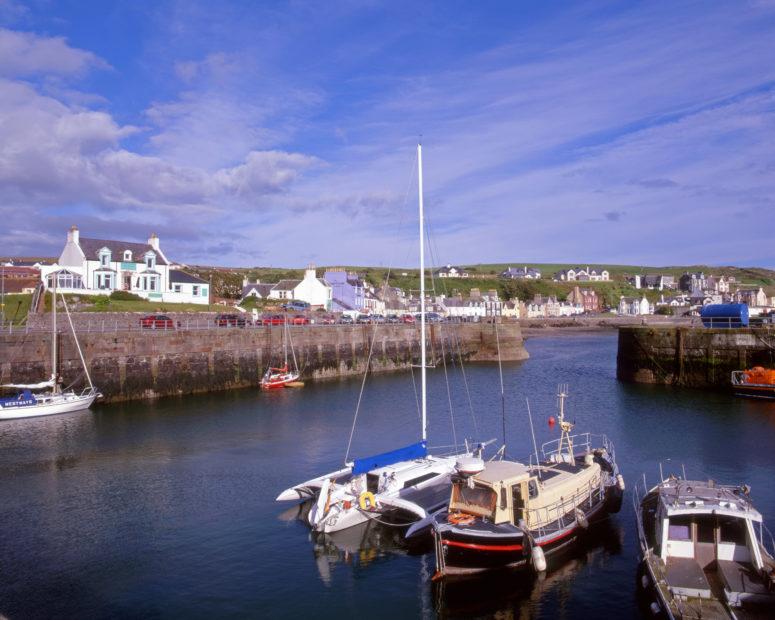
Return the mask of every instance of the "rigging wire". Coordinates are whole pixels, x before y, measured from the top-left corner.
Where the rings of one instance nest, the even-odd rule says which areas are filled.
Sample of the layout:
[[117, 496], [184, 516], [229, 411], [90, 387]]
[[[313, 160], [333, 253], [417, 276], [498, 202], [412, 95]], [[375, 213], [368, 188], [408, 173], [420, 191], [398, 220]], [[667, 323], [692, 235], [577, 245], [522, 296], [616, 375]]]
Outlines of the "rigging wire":
[[502, 368], [500, 350], [498, 329], [498, 325], [495, 321], [493, 324], [495, 329], [497, 349], [498, 351], [498, 362], [501, 394], [502, 416], [503, 444], [505, 449], [506, 443], [506, 422], [505, 399]]
[[[369, 349], [366, 364], [357, 402], [352, 426], [349, 437], [344, 461], [346, 466], [348, 461], [355, 429], [360, 410], [365, 386], [371, 364], [374, 346], [376, 340], [379, 324], [375, 324], [372, 333], [372, 337], [369, 344]], [[408, 202], [409, 193], [413, 184], [417, 160], [417, 155], [415, 155], [409, 180], [404, 196], [403, 208]], [[402, 216], [399, 222], [398, 230], [399, 237], [404, 222], [406, 218], [405, 207], [402, 211]], [[388, 267], [385, 277], [385, 286], [389, 285], [390, 276], [392, 268]]]

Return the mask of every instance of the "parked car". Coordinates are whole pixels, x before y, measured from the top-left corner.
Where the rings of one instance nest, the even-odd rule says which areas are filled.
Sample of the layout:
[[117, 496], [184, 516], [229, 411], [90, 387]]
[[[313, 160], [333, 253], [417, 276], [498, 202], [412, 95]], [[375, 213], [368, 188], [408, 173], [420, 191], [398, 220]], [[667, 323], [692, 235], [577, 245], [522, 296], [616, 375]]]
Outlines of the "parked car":
[[140, 326], [144, 329], [160, 329], [164, 330], [175, 329], [174, 321], [169, 317], [165, 315], [148, 315], [140, 318]]
[[398, 315], [394, 314], [388, 314], [386, 318], [386, 322], [391, 324], [400, 323], [401, 319]]
[[285, 316], [281, 314], [275, 314], [273, 315], [264, 315], [261, 320], [261, 324], [266, 326], [267, 325], [273, 326], [276, 325], [281, 325], [285, 324], [286, 320]]
[[310, 324], [310, 319], [303, 315], [293, 315], [288, 318], [288, 322], [292, 325], [305, 325]]
[[314, 317], [313, 323], [321, 325], [332, 325], [336, 323], [336, 318], [332, 315], [326, 314]]
[[371, 316], [363, 314], [359, 314], [356, 319], [357, 324], [368, 324], [372, 322]]
[[407, 324], [415, 324], [415, 317], [411, 314], [403, 314], [401, 317], [401, 322]]
[[343, 324], [352, 325], [354, 322], [353, 318], [349, 315], [343, 315], [336, 321], [340, 324]]
[[293, 300], [282, 304], [281, 308], [285, 310], [300, 311], [304, 311], [309, 310], [310, 304], [306, 302], [298, 300]]
[[214, 320], [216, 326], [221, 327], [245, 327], [248, 323], [247, 317], [237, 314], [217, 314]]

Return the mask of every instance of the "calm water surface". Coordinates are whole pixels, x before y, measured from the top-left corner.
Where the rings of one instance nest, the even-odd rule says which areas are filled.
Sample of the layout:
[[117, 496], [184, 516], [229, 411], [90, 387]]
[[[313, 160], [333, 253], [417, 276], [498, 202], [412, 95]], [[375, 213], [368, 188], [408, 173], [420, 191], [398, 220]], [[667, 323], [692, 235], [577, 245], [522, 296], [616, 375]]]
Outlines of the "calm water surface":
[[[513, 577], [442, 587], [431, 583], [435, 560], [420, 550], [407, 550], [392, 529], [366, 528], [315, 541], [298, 517], [300, 508], [273, 502], [283, 488], [342, 466], [360, 381], [346, 380], [264, 395], [254, 390], [100, 407], [93, 412], [0, 423], [0, 613], [10, 618], [223, 617], [406, 617], [511, 616], [548, 618], [639, 617], [635, 594], [636, 540], [629, 491], [622, 512], [600, 525], [581, 548], [549, 567], [553, 569], [542, 581]], [[524, 398], [529, 397], [540, 443], [556, 437], [545, 422], [555, 411], [556, 383], [570, 384], [569, 416], [581, 431], [605, 432], [615, 443], [619, 465], [630, 488], [645, 470], [651, 483], [657, 482], [659, 460], [667, 469], [711, 476], [723, 482], [747, 482], [771, 529], [775, 530], [775, 459], [775, 405], [734, 399], [721, 393], [619, 384], [615, 379], [616, 336], [606, 335], [529, 339], [530, 361], [504, 365], [509, 453], [520, 458], [532, 451]], [[448, 368], [450, 395], [441, 367], [430, 372], [431, 443], [439, 446], [475, 436], [480, 439], [502, 437], [497, 364], [466, 367], [473, 418], [459, 368]], [[416, 441], [420, 427], [410, 373], [369, 378], [353, 445], [355, 457]]]

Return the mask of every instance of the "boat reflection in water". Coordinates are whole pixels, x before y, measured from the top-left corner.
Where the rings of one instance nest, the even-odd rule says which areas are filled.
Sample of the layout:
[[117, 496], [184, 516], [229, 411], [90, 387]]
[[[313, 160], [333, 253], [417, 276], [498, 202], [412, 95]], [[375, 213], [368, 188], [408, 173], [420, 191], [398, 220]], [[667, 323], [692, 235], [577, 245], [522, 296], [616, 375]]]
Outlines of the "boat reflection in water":
[[[313, 552], [321, 580], [328, 586], [332, 582], [332, 569], [338, 564], [354, 567], [363, 568], [374, 562], [396, 555], [416, 555], [432, 551], [431, 540], [423, 541], [423, 544], [408, 544], [404, 536], [406, 529], [406, 523], [389, 524], [381, 519], [368, 521], [346, 529], [331, 533], [310, 532], [310, 540], [313, 546]], [[279, 519], [287, 521], [297, 520], [306, 524], [309, 511], [315, 502], [311, 500], [292, 507], [280, 514]]]
[[519, 574], [507, 569], [457, 578], [453, 580], [442, 579], [431, 582], [435, 610], [440, 618], [491, 616], [498, 618], [520, 618], [555, 615], [543, 607], [554, 605], [557, 597], [571, 592], [575, 578], [588, 565], [605, 563], [607, 556], [621, 554], [623, 530], [616, 522], [609, 519], [602, 522], [584, 534], [577, 543], [554, 555], [547, 557], [547, 571], [536, 576], [532, 573], [524, 572]]

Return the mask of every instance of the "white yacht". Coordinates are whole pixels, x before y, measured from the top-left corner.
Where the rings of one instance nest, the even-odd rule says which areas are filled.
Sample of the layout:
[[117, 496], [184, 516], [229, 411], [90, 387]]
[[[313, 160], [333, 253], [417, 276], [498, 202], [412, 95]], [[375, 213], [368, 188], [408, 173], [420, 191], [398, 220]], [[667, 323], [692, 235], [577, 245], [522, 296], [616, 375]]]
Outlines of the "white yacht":
[[57, 345], [57, 312], [56, 285], [52, 289], [52, 309], [51, 362], [52, 374], [48, 380], [30, 384], [5, 384], [1, 386], [4, 390], [15, 390], [16, 394], [12, 396], [0, 397], [0, 420], [35, 417], [66, 413], [88, 409], [101, 394], [94, 387], [67, 308], [66, 302], [62, 296], [73, 337], [87, 378], [88, 386], [79, 392], [69, 389], [63, 390], [57, 373], [58, 364]]
[[[304, 482], [285, 490], [277, 497], [277, 501], [317, 499], [309, 511], [308, 520], [314, 531], [330, 533], [342, 530], [390, 513], [404, 513], [411, 520], [425, 519], [428, 513], [443, 507], [448, 500], [450, 481], [459, 457], [472, 455], [472, 451], [444, 456], [428, 455], [427, 440], [426, 337], [424, 227], [422, 168], [422, 147], [417, 145], [420, 254], [420, 304], [421, 432], [421, 440], [408, 446], [348, 463], [341, 469]], [[480, 444], [477, 454], [484, 448]]]

